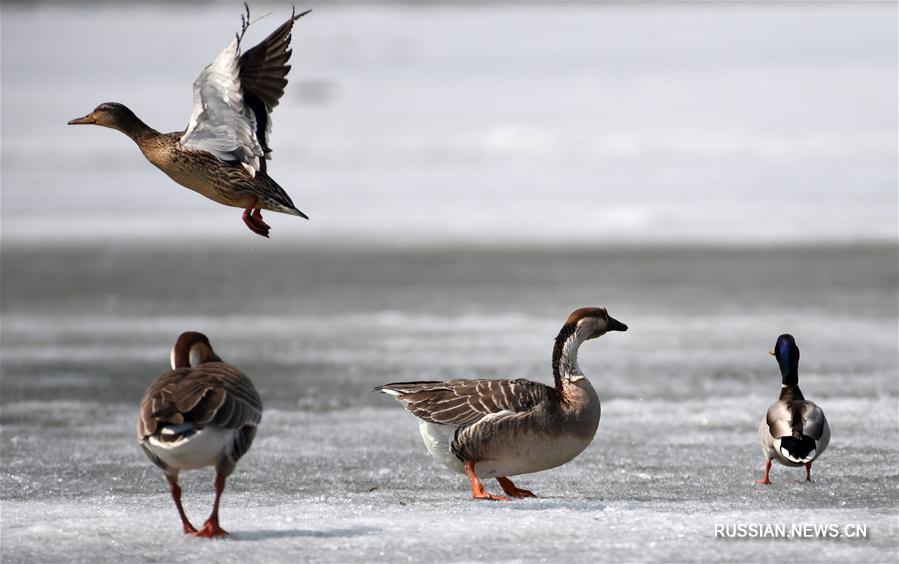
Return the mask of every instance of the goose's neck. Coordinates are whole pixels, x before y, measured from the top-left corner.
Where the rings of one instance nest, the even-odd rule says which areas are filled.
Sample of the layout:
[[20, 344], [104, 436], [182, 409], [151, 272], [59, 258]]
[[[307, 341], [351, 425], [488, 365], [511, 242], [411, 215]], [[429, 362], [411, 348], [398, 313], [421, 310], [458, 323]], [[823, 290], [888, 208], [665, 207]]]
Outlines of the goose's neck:
[[555, 341], [552, 364], [556, 390], [561, 392], [566, 385], [585, 378], [578, 365], [577, 356], [578, 350], [583, 340], [579, 335], [576, 325], [566, 325], [561, 330]]

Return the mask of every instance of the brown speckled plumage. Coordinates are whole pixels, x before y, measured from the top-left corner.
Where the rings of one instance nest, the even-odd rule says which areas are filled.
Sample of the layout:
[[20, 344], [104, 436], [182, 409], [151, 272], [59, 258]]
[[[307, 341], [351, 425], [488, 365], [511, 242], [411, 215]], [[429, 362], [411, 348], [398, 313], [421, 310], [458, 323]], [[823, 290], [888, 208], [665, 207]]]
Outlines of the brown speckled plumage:
[[[217, 356], [206, 336], [195, 331], [181, 334], [173, 347], [171, 357], [172, 369], [156, 378], [146, 391], [141, 402], [137, 428], [138, 441], [149, 459], [164, 471], [185, 533], [205, 537], [228, 536], [218, 523], [219, 500], [224, 490], [226, 478], [232, 473], [238, 460], [249, 450], [262, 416], [262, 402], [251, 381], [239, 370]], [[178, 481], [180, 471], [200, 468], [214, 465], [216, 473], [213, 512], [199, 531], [190, 522], [181, 503], [181, 491]]]
[[119, 130], [134, 140], [147, 159], [177, 183], [221, 204], [245, 209], [243, 220], [253, 232], [267, 237], [270, 227], [262, 220], [261, 211], [268, 210], [309, 218], [296, 208], [288, 195], [267, 173], [267, 162], [271, 152], [268, 136], [271, 124], [270, 115], [284, 93], [289, 69], [291, 32], [294, 22], [307, 13], [294, 14], [264, 40], [238, 58], [240, 41], [250, 22], [248, 11], [238, 38], [211, 64], [203, 71], [194, 83], [194, 111], [187, 129], [179, 132], [161, 133], [147, 126], [129, 108], [117, 103], [103, 103], [86, 116], [72, 120], [68, 124], [94, 124]]
[[545, 470], [563, 464], [578, 455], [591, 441], [597, 429], [601, 413], [598, 395], [578, 367], [576, 357], [578, 346], [585, 340], [595, 338], [610, 330], [623, 331], [628, 327], [609, 316], [604, 308], [583, 308], [571, 314], [557, 336], [553, 357], [554, 387], [527, 380], [464, 380], [409, 382], [388, 384], [374, 389], [394, 396], [406, 409], [421, 420], [420, 430], [426, 445], [433, 456], [451, 468], [469, 475], [475, 498], [499, 499], [484, 491], [476, 477], [493, 477], [498, 479], [508, 494], [518, 497], [519, 490], [507, 480], [508, 476]]

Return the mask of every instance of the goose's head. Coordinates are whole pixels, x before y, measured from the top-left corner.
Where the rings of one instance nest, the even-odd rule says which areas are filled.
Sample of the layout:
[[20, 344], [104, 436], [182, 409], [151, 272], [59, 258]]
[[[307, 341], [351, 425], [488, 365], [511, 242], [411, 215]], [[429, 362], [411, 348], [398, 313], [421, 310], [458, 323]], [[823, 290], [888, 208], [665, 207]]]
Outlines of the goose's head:
[[118, 130], [126, 133], [132, 129], [134, 125], [142, 123], [132, 111], [124, 105], [116, 102], [107, 102], [99, 105], [90, 113], [82, 117], [73, 119], [68, 122], [69, 125], [90, 124], [106, 127]]
[[610, 316], [605, 308], [601, 307], [584, 307], [576, 310], [570, 314], [565, 324], [566, 327], [573, 327], [574, 331], [581, 340], [593, 339], [601, 336], [610, 331], [627, 331], [627, 325]]
[[181, 334], [171, 350], [170, 359], [172, 369], [182, 368], [194, 366], [208, 362], [220, 362], [223, 360], [216, 355], [206, 335], [198, 332], [190, 331]]
[[784, 385], [794, 385], [798, 383], [798, 366], [800, 355], [799, 349], [793, 336], [789, 334], [783, 334], [778, 337], [774, 347], [768, 352], [775, 357], [779, 365], [782, 375], [782, 381]]

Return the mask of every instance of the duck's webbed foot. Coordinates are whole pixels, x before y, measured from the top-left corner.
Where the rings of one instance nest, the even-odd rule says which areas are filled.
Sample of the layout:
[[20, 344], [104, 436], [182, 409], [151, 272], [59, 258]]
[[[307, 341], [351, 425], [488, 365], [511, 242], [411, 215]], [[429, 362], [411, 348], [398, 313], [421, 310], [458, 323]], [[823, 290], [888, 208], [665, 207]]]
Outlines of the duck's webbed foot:
[[506, 494], [514, 498], [524, 498], [531, 497], [535, 498], [537, 497], [532, 491], [517, 488], [511, 480], [505, 477], [498, 477], [497, 480]]
[[771, 459], [767, 459], [766, 462], [765, 475], [763, 479], [755, 480], [755, 483], [760, 484], [770, 485], [771, 483], [769, 476], [772, 463]]
[[248, 196], [247, 203], [242, 218], [250, 230], [257, 234], [267, 238], [269, 237], [270, 226], [262, 220], [261, 209], [257, 208], [258, 199], [254, 196]]

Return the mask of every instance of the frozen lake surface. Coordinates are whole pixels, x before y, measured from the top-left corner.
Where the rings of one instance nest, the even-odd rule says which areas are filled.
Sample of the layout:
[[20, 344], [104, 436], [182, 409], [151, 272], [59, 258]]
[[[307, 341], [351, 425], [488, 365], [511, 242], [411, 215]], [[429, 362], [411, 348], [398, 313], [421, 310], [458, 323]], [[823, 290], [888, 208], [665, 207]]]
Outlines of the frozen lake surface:
[[[4, 561], [187, 560], [455, 561], [546, 560], [769, 560], [773, 558], [855, 561], [891, 560], [899, 541], [897, 526], [896, 247], [735, 249], [317, 251], [291, 249], [282, 244], [244, 251], [199, 244], [182, 248], [125, 246], [3, 249], [3, 285], [2, 494]], [[371, 392], [372, 386], [390, 381], [458, 377], [524, 377], [548, 382], [552, 339], [570, 308], [602, 303], [631, 330], [584, 344], [580, 362], [603, 398], [603, 416], [595, 443], [570, 465], [519, 479], [541, 499], [503, 503], [471, 502], [466, 481], [431, 460], [420, 441], [415, 420], [391, 399]], [[183, 537], [161, 473], [146, 460], [134, 438], [138, 401], [148, 381], [166, 369], [170, 343], [185, 328], [206, 331], [221, 355], [251, 375], [267, 406], [256, 442], [233, 475], [223, 500], [222, 520], [235, 542], [201, 542]], [[802, 350], [801, 383], [806, 395], [824, 407], [834, 432], [831, 446], [814, 468], [814, 484], [802, 483], [803, 471], [775, 466], [770, 487], [753, 485], [764, 465], [756, 437], [757, 422], [779, 392], [780, 373], [767, 351], [782, 330], [794, 333]], [[715, 524], [867, 524], [868, 539], [715, 539]], [[185, 473], [186, 505], [195, 522], [205, 518], [212, 499], [211, 471]], [[250, 301], [228, 278], [254, 272], [256, 299]]]

